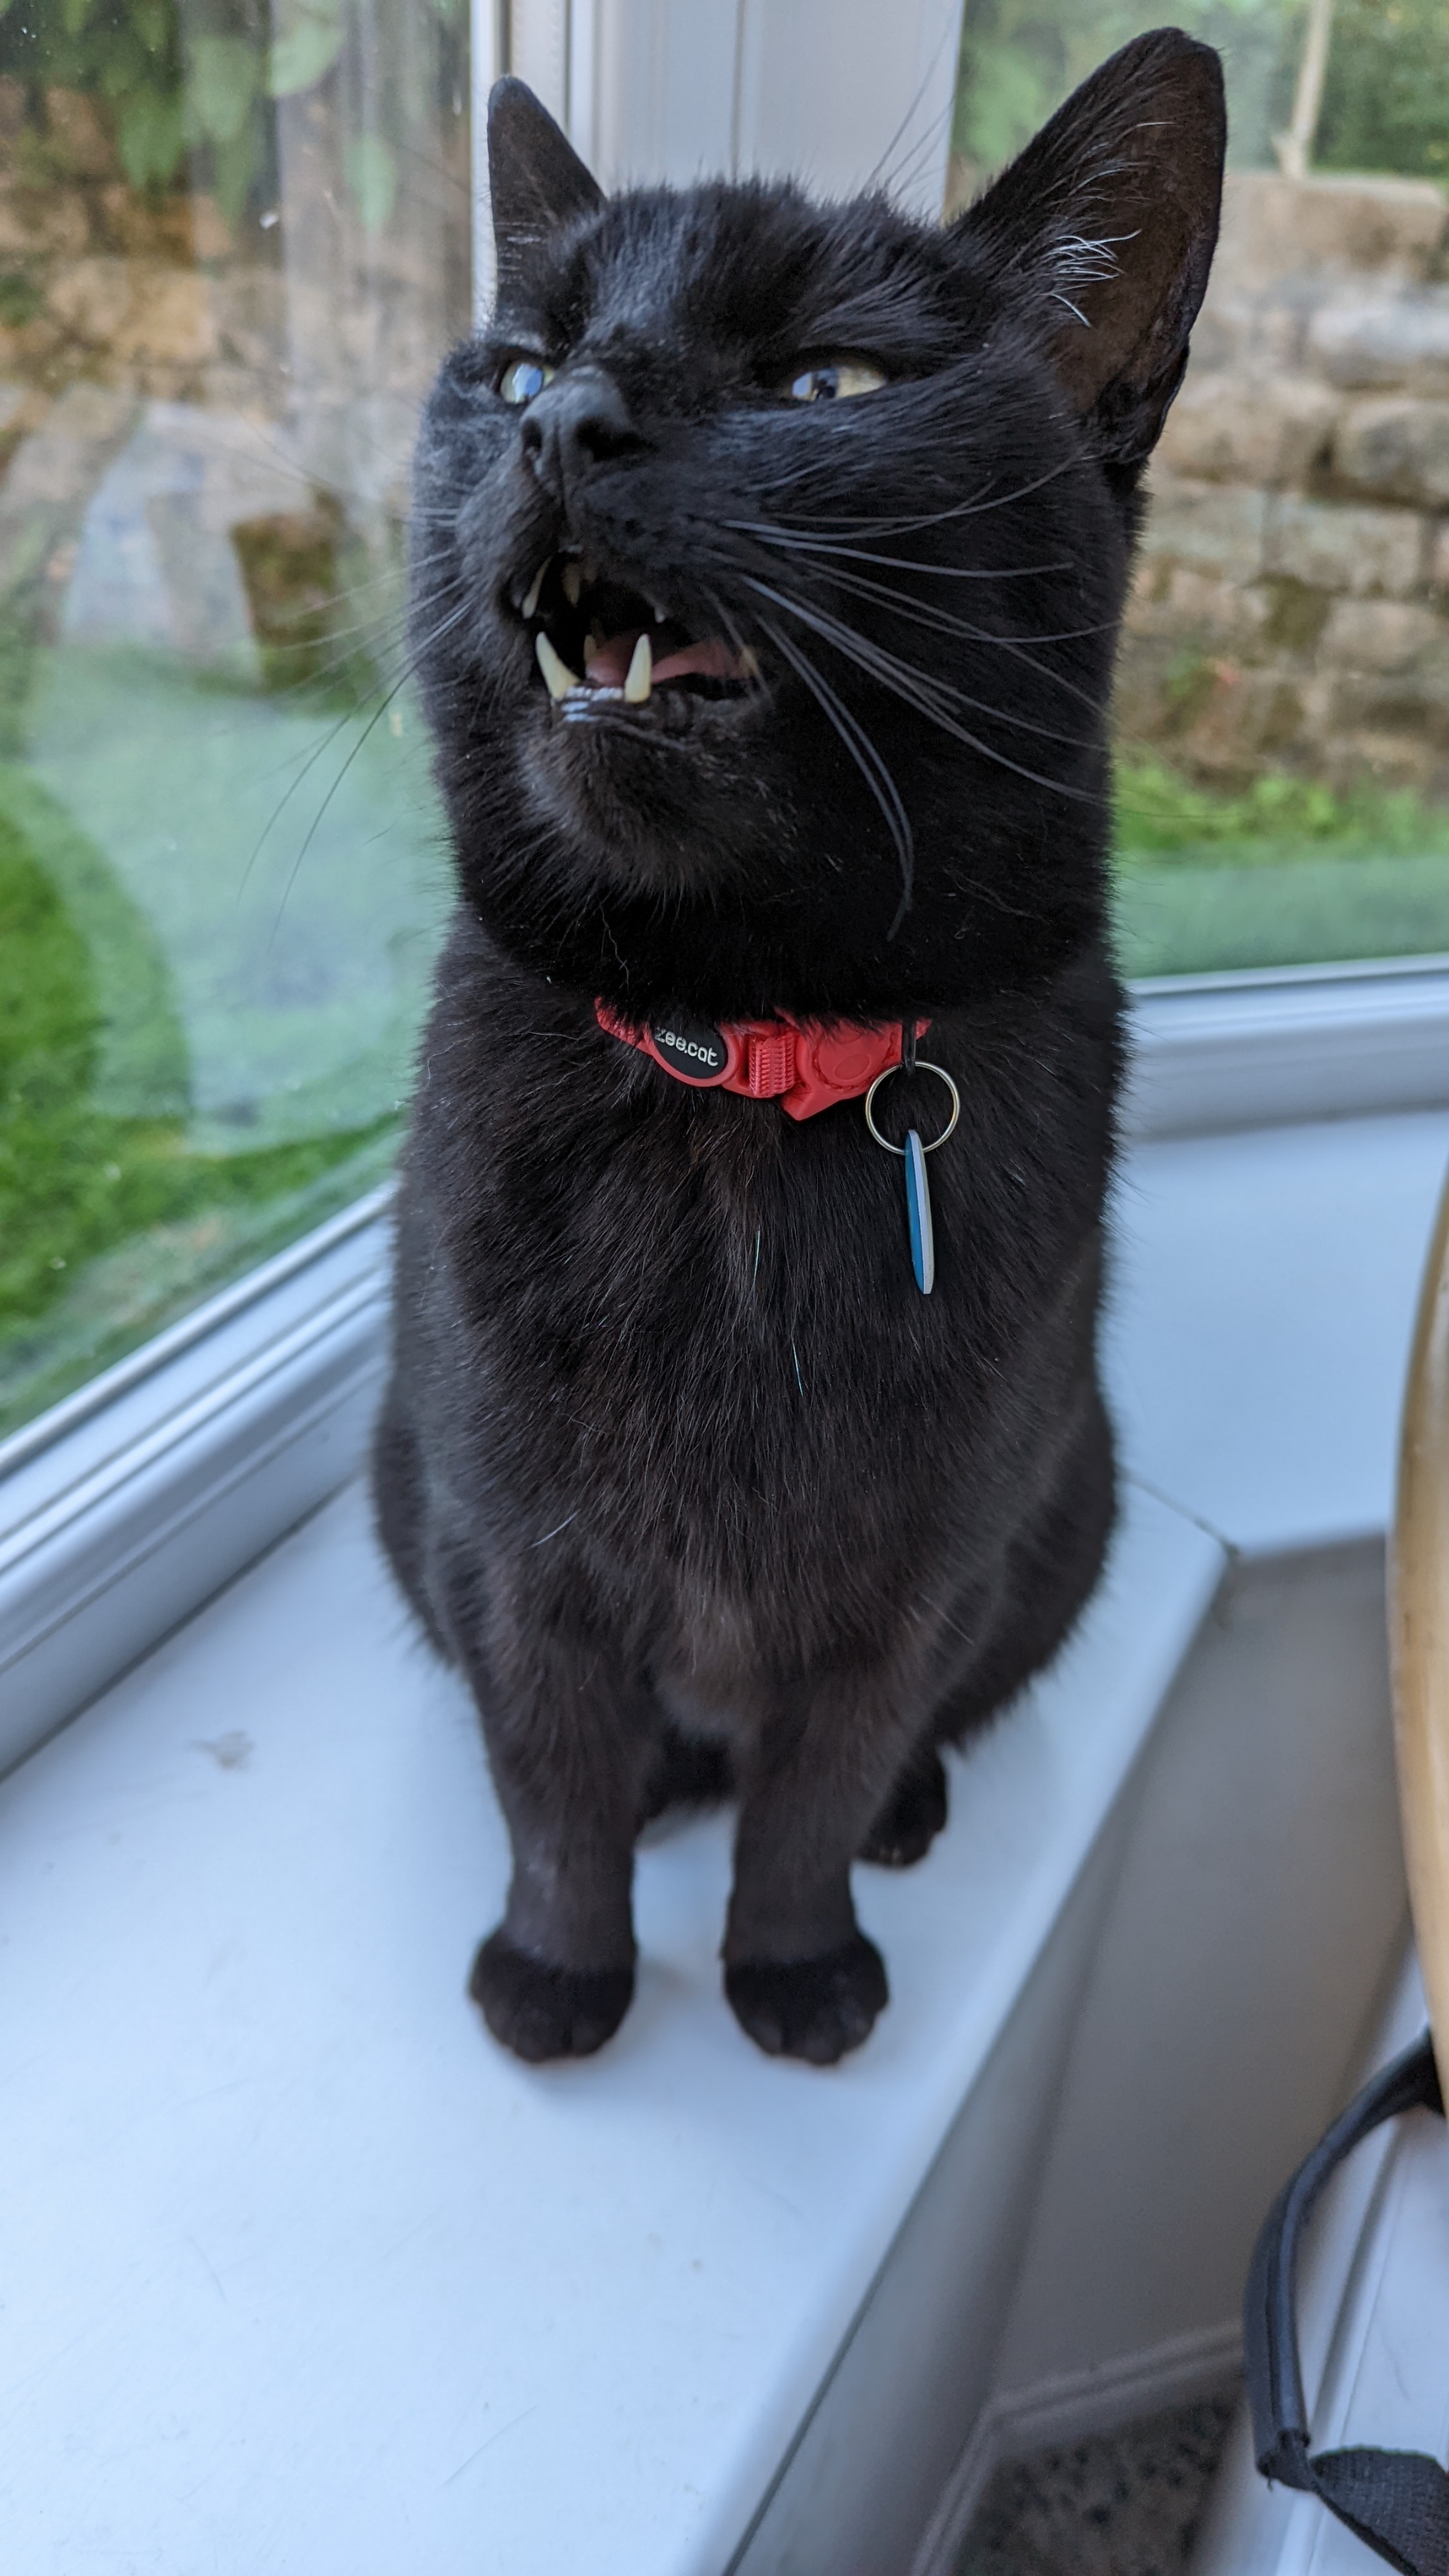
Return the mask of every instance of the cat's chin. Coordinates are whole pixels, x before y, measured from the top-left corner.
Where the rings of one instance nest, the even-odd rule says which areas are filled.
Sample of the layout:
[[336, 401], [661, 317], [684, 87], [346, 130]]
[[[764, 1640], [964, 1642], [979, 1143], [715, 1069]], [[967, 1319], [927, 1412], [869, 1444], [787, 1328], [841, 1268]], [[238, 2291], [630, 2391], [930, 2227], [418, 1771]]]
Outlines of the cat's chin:
[[768, 813], [760, 794], [766, 699], [757, 686], [744, 697], [715, 697], [673, 690], [659, 690], [646, 708], [605, 705], [571, 713], [567, 702], [533, 707], [527, 724], [525, 761], [530, 797], [619, 887], [642, 892], [705, 891], [734, 875], [759, 849]]

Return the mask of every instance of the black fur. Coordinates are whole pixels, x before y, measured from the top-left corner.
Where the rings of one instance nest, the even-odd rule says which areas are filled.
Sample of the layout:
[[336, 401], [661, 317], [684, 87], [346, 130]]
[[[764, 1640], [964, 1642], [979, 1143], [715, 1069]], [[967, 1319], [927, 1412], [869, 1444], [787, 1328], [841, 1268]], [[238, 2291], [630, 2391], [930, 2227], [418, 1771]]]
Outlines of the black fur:
[[[980, 1725], [1055, 1653], [1096, 1580], [1113, 1514], [1112, 1449], [1094, 1367], [1103, 1217], [1120, 1057], [1119, 998], [1105, 948], [1106, 710], [1141, 468], [1180, 375], [1215, 236], [1224, 126], [1216, 56], [1169, 30], [1131, 45], [1090, 80], [983, 201], [946, 232], [909, 220], [879, 197], [820, 208], [788, 186], [714, 185], [604, 199], [527, 91], [501, 83], [490, 126], [501, 295], [492, 331], [449, 359], [428, 411], [417, 467], [415, 642], [454, 839], [459, 901], [423, 1050], [399, 1215], [395, 1363], [377, 1447], [378, 1516], [394, 1565], [431, 1638], [475, 1691], [515, 1856], [506, 1916], [475, 1962], [472, 1990], [496, 2033], [526, 2057], [586, 2052], [615, 2028], [632, 1989], [631, 1863], [639, 1823], [670, 1799], [737, 1786], [741, 1815], [724, 1956], [730, 2002], [761, 2045], [823, 2063], [863, 2040], [887, 1995], [883, 1967], [852, 1913], [851, 1860], [913, 1861], [945, 1818], [938, 1745]], [[951, 1070], [963, 1102], [957, 1135], [931, 1162], [939, 1274], [928, 1299], [912, 1283], [899, 1164], [873, 1145], [854, 1101], [797, 1124], [772, 1105], [684, 1087], [596, 1025], [596, 995], [628, 1018], [932, 1020], [921, 1053]], [[560, 714], [543, 688], [521, 606], [538, 565], [576, 547], [688, 635], [753, 647], [760, 679]], [[851, 400], [795, 405], [779, 389], [836, 353], [871, 362], [888, 382]], [[881, 1123], [936, 1132], [941, 1089], [923, 1072], [885, 1087]], [[558, 370], [522, 409], [495, 390], [519, 350]]]

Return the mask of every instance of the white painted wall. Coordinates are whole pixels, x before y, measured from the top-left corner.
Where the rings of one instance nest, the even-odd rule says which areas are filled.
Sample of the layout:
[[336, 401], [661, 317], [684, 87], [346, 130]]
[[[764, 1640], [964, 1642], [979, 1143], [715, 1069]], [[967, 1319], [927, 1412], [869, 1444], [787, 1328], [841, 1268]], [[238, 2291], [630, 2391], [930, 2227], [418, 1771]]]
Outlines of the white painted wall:
[[1136, 1826], [1103, 1928], [1057, 2111], [1051, 2154], [995, 2376], [998, 2391], [1017, 2392], [1236, 2318], [1253, 2240], [1274, 2193], [1346, 2098], [1403, 1939], [1405, 1909], [1388, 1696], [1382, 1545], [1368, 1543], [1249, 1567], [1230, 1579], [1176, 1685], [1147, 1758]]

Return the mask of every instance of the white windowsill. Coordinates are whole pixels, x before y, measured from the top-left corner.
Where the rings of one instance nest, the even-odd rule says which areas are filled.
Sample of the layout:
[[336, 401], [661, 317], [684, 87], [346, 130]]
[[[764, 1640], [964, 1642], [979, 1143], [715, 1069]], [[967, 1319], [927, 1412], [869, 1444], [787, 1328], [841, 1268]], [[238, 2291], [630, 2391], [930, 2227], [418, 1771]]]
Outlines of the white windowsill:
[[1127, 1131], [1145, 1137], [1221, 1131], [1432, 1106], [1449, 1099], [1449, 960], [1434, 957], [1145, 981], [1133, 988], [1134, 1069], [1126, 1106]]
[[354, 1474], [363, 1455], [382, 1374], [387, 1321], [388, 1192], [380, 1192], [213, 1301], [0, 1447], [0, 1772], [19, 1760], [127, 1666]]
[[1034, 1706], [971, 1758], [945, 1848], [910, 1878], [862, 1872], [863, 1917], [889, 1954], [895, 1999], [871, 2048], [830, 2076], [768, 2062], [741, 2037], [721, 2001], [717, 1953], [727, 1879], [726, 1819], [702, 1820], [647, 1849], [639, 1864], [640, 1994], [618, 2042], [587, 2067], [527, 2071], [488, 2042], [462, 1989], [472, 1946], [499, 1908], [507, 1860], [468, 1706], [408, 1636], [353, 1495], [339, 1500], [12, 1778], [3, 1813], [7, 1990], [6, 2299], [15, 2374], [0, 2555], [38, 2571], [50, 2512], [124, 2563], [315, 2576], [492, 2576], [722, 2576], [752, 2521], [932, 2160], [1011, 2018], [1100, 1835], [1223, 1563], [1218, 1547], [1168, 1508], [1139, 1496], [1118, 1549], [1117, 1583]]
[[[1172, 1682], [1231, 1554], [1315, 1550], [1383, 1527], [1413, 1291], [1449, 1137], [1442, 1111], [1139, 1145], [1124, 1172], [1111, 1370], [1131, 1481], [1112, 1583], [1030, 1706], [958, 1765], [952, 1826], [921, 1871], [859, 1875], [863, 1915], [889, 1955], [895, 1999], [869, 2049], [829, 2077], [759, 2059], [724, 2012], [715, 1957], [728, 1857], [722, 1819], [687, 1826], [640, 1859], [641, 1996], [617, 2046], [589, 2067], [524, 2071], [488, 2044], [460, 1990], [473, 1943], [497, 1910], [505, 1852], [468, 1706], [412, 1639], [351, 1492], [309, 1523], [14, 1775], [0, 1802], [8, 1997], [6, 2260], [14, 2473], [0, 2516], [5, 2563], [60, 2571], [82, 2546], [101, 2562], [272, 2576], [549, 2575], [738, 2576], [897, 2576], [988, 2393], [1094, 1947], [1130, 1852], [1135, 1804]], [[960, 2231], [979, 2208], [994, 2212], [984, 2243]]]

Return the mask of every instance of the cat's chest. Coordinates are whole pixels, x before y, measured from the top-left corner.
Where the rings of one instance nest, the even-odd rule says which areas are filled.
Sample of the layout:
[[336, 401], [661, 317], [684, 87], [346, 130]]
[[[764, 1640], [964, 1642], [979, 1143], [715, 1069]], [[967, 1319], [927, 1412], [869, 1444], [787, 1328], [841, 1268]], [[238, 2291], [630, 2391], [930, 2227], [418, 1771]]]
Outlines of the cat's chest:
[[[670, 1354], [687, 1355], [691, 1367], [744, 1367], [791, 1335], [819, 1347], [859, 1340], [912, 1341], [928, 1313], [912, 1275], [903, 1161], [872, 1147], [845, 1108], [813, 1135], [792, 1127], [771, 1107], [728, 1103], [721, 1123], [701, 1141], [668, 1130], [580, 1156], [551, 1192], [532, 1187], [516, 1172], [500, 1195], [499, 1224], [514, 1236], [523, 1302], [540, 1319], [569, 1316], [620, 1357], [638, 1344], [662, 1367]], [[942, 1261], [977, 1266], [968, 1228], [963, 1227], [959, 1173], [937, 1178], [932, 1200]], [[767, 1121], [777, 1129], [762, 1140], [749, 1127]], [[943, 1287], [948, 1305], [959, 1278]], [[741, 1133], [728, 1133], [731, 1111]]]
[[838, 1472], [842, 1442], [885, 1456], [909, 1436], [918, 1455], [950, 1450], [1013, 1385], [1016, 1408], [1033, 1411], [1016, 1363], [1033, 1355], [1099, 1206], [1100, 1140], [1073, 1134], [1070, 1098], [1047, 1045], [1018, 1046], [1013, 1058], [941, 1023], [933, 1041], [962, 1098], [957, 1132], [926, 1160], [935, 1260], [931, 1294], [922, 1294], [913, 1269], [903, 1158], [871, 1140], [860, 1100], [797, 1123], [772, 1103], [690, 1092], [595, 1028], [526, 1029], [495, 1009], [442, 1025], [439, 1063], [467, 1061], [468, 1081], [425, 1086], [417, 1107], [418, 1178], [432, 1206], [423, 1231], [446, 1246], [447, 1309], [466, 1324], [471, 1369], [488, 1383], [490, 1418], [527, 1442], [585, 1449], [602, 1473], [613, 1458], [715, 1461], [731, 1485], [772, 1491]]
[[[546, 1447], [561, 1492], [587, 1491], [594, 1525], [631, 1558], [641, 1549], [702, 1634], [768, 1585], [799, 1595], [792, 1616], [846, 1566], [878, 1557], [882, 1517], [899, 1517], [913, 1491], [939, 1487], [982, 1363], [955, 1292], [921, 1297], [911, 1273], [903, 1193], [894, 1164], [865, 1162], [852, 1136], [784, 1132], [766, 1153], [661, 1160], [647, 1150], [606, 1161], [594, 1186], [580, 1186], [561, 1221], [516, 1246], [512, 1288], [493, 1348], [497, 1397], [537, 1458]], [[780, 1116], [767, 1107], [738, 1103], [740, 1120]], [[950, 1224], [943, 1226], [943, 1261], [956, 1249]]]
[[936, 1280], [926, 1297], [913, 1276], [902, 1162], [871, 1145], [854, 1103], [830, 1112], [811, 1134], [768, 1105], [729, 1101], [702, 1134], [674, 1121], [621, 1138], [606, 1127], [544, 1179], [526, 1147], [495, 1177], [487, 1266], [474, 1268], [495, 1420], [506, 1411], [518, 1441], [636, 1502], [643, 1487], [672, 1497], [696, 1529], [747, 1510], [784, 1529], [809, 1495], [853, 1527], [856, 1493], [896, 1482], [908, 1448], [912, 1477], [947, 1459], [1004, 1363], [1020, 1291], [972, 1213], [964, 1150], [935, 1184]]

